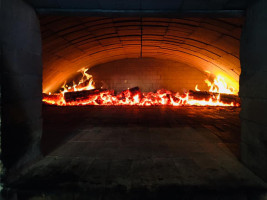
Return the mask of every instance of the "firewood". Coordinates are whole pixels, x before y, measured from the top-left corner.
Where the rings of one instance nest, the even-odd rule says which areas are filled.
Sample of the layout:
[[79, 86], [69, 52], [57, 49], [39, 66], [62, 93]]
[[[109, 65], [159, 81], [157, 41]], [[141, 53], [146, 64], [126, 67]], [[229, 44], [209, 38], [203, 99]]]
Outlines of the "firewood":
[[55, 101], [60, 100], [62, 96], [61, 95], [60, 93], [49, 94], [43, 93], [42, 94], [42, 98], [46, 100], [47, 101]]
[[120, 99], [126, 98], [126, 97], [130, 98], [136, 95], [137, 94], [139, 94], [141, 97], [142, 95], [141, 91], [139, 87], [134, 87], [123, 91], [116, 96]]
[[190, 90], [189, 92], [189, 96], [195, 98], [193, 99], [202, 100], [202, 99], [209, 100], [211, 98], [215, 98], [215, 100], [217, 96], [220, 95], [220, 101], [222, 101], [224, 103], [229, 103], [233, 102], [234, 103], [239, 103], [240, 105], [240, 99], [238, 95], [230, 94], [226, 94], [222, 93], [222, 94], [210, 92], [204, 91], [196, 91]]
[[93, 96], [98, 95], [103, 92], [107, 92], [109, 90], [97, 89], [94, 89], [90, 90], [78, 91], [70, 92], [66, 92], [64, 95], [65, 101], [68, 102], [79, 101], [83, 100], [88, 99]]

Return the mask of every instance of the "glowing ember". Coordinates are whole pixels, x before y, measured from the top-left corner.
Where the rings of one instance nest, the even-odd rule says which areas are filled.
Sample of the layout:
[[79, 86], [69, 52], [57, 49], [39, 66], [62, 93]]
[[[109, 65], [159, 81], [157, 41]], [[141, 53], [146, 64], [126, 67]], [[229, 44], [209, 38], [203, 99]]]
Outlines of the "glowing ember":
[[147, 93], [143, 93], [139, 92], [135, 94], [129, 90], [124, 91], [118, 95], [114, 95], [114, 92], [110, 90], [103, 91], [99, 91], [99, 93], [90, 95], [85, 98], [66, 102], [65, 97], [64, 99], [64, 94], [60, 93], [55, 95], [50, 95], [44, 96], [43, 101], [48, 104], [63, 106], [86, 105], [132, 105], [145, 106], [160, 105], [181, 106], [185, 105], [206, 106], [239, 106], [239, 103], [233, 102], [227, 103], [220, 101], [220, 94], [212, 96], [208, 100], [204, 99], [200, 100], [194, 98], [194, 96], [190, 96], [190, 93], [186, 93], [183, 95], [179, 95], [179, 93], [173, 93], [167, 90], [159, 90], [155, 93], [151, 92]]
[[[81, 79], [78, 84], [73, 83], [73, 86], [67, 86], [66, 83], [62, 86], [63, 90], [59, 93], [51, 94], [51, 93], [43, 95], [43, 101], [47, 104], [62, 106], [92, 105], [126, 105], [149, 106], [158, 105], [181, 106], [187, 105], [202, 106], [240, 106], [239, 102], [231, 99], [234, 95], [230, 96], [230, 100], [222, 101], [220, 93], [225, 94], [233, 94], [236, 92], [234, 90], [229, 88], [220, 75], [215, 79], [213, 84], [209, 80], [204, 80], [210, 88], [209, 92], [203, 92], [199, 90], [196, 84], [195, 90], [181, 95], [177, 92], [172, 92], [167, 90], [161, 89], [156, 92], [142, 93], [138, 87], [134, 88], [128, 89], [116, 95], [113, 90], [98, 90], [94, 89], [93, 77], [85, 72], [89, 69], [84, 69], [84, 68], [79, 71], [84, 75]], [[223, 99], [229, 99], [228, 95], [228, 97]]]

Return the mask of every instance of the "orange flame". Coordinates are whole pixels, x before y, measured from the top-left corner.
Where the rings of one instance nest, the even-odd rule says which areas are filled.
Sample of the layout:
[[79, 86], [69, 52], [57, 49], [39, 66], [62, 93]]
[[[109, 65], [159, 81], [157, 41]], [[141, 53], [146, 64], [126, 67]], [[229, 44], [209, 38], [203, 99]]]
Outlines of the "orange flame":
[[198, 85], [196, 85], [195, 88], [196, 91], [201, 91], [198, 89]]
[[82, 77], [79, 81], [79, 82], [77, 85], [73, 80], [73, 82], [72, 86], [70, 86], [66, 85], [66, 80], [62, 87], [63, 91], [62, 89], [61, 93], [70, 92], [77, 91], [90, 90], [95, 89], [92, 75], [86, 73], [88, 70], [88, 68], [83, 68], [79, 70], [76, 72], [81, 72], [83, 76]]
[[[84, 69], [79, 70], [84, 75], [81, 79], [78, 84], [73, 83], [73, 86], [69, 87], [65, 84], [62, 86], [63, 90], [61, 93], [51, 94], [44, 94], [43, 101], [47, 104], [62, 106], [89, 105], [129, 105], [146, 106], [159, 105], [182, 106], [186, 105], [203, 106], [241, 106], [236, 102], [225, 103], [220, 100], [220, 93], [233, 94], [235, 93], [234, 89], [228, 87], [224, 80], [222, 76], [217, 76], [217, 77], [212, 84], [209, 80], [205, 80], [209, 87], [210, 87], [209, 91], [213, 94], [209, 99], [197, 99], [188, 92], [182, 95], [178, 93], [174, 93], [170, 91], [162, 89], [156, 92], [142, 93], [138, 89], [133, 92], [130, 88], [114, 96], [114, 91], [110, 90], [97, 90], [96, 89], [97, 93], [89, 95], [83, 99], [73, 100], [66, 101], [65, 96], [65, 92], [73, 92], [78, 91], [91, 90], [95, 88], [93, 82], [92, 74], [91, 76], [85, 72], [89, 69]], [[200, 91], [197, 84], [194, 90]]]
[[214, 80], [214, 82], [212, 83], [207, 79], [206, 78], [205, 83], [210, 87], [209, 91], [212, 92], [216, 93], [233, 94], [237, 94], [237, 92], [233, 87], [229, 87], [222, 76], [218, 75]]
[[228, 103], [222, 102], [220, 99], [220, 95], [214, 95], [207, 100], [205, 99], [199, 100], [193, 98], [195, 97], [190, 96], [189, 92], [182, 95], [178, 93], [173, 93], [167, 90], [159, 90], [155, 93], [151, 92], [147, 93], [140, 93], [132, 95], [129, 89], [124, 91], [124, 95], [122, 98], [122, 93], [116, 96], [113, 92], [109, 90], [101, 92], [98, 94], [92, 95], [85, 99], [81, 100], [72, 101], [66, 102], [64, 98], [64, 94], [60, 93], [56, 95], [53, 95], [43, 98], [43, 101], [48, 104], [61, 106], [94, 105], [129, 105], [146, 106], [159, 105], [180, 106], [190, 105], [199, 106], [239, 106], [239, 103], [232, 102]]

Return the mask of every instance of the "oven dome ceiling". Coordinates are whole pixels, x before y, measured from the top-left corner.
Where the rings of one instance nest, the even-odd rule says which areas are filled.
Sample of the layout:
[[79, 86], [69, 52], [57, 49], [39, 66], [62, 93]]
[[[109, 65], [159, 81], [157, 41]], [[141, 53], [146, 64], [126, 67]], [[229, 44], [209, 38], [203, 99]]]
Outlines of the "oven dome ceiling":
[[133, 58], [148, 57], [173, 60], [184, 63], [193, 67], [216, 74], [222, 73], [227, 76], [238, 82], [240, 73], [239, 50], [239, 43], [243, 21], [243, 18], [185, 18], [181, 19], [161, 18], [116, 18], [94, 17], [61, 17], [43, 16], [40, 18], [43, 41], [43, 88], [44, 92], [52, 91], [58, 88], [65, 80], [69, 78], [80, 69], [84, 67], [91, 67], [103, 63], [126, 58]]

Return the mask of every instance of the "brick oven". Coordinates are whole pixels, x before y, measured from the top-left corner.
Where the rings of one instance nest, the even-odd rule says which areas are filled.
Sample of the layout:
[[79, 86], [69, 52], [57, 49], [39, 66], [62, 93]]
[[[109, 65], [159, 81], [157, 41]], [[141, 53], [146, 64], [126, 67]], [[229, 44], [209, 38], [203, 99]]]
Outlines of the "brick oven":
[[[2, 109], [1, 118], [2, 161], [6, 172], [2, 175], [4, 184], [3, 198], [10, 199], [152, 199], [175, 198], [200, 199], [229, 198], [242, 199], [246, 198], [261, 199], [266, 193], [266, 146], [264, 141], [266, 104], [264, 100], [265, 82], [261, 84], [264, 79], [265, 71], [262, 63], [265, 58], [261, 51], [253, 50], [252, 42], [260, 46], [267, 42], [263, 34], [258, 33], [266, 16], [261, 8], [267, 5], [261, 0], [254, 4], [243, 4], [234, 0], [215, 4], [198, 4], [193, 0], [148, 3], [144, 0], [140, 0], [140, 8], [133, 3], [123, 7], [123, 3], [110, 4], [105, 0], [90, 4], [77, 2], [76, 7], [69, 1], [52, 1], [47, 4], [41, 2], [14, 0], [6, 1], [3, 21], [6, 28], [1, 37], [1, 61], [4, 65], [1, 86]], [[258, 64], [258, 70], [251, 67], [254, 63]], [[259, 42], [255, 35], [262, 39], [263, 43]], [[222, 6], [209, 10], [218, 4]], [[179, 7], [179, 12], [173, 11]]]

